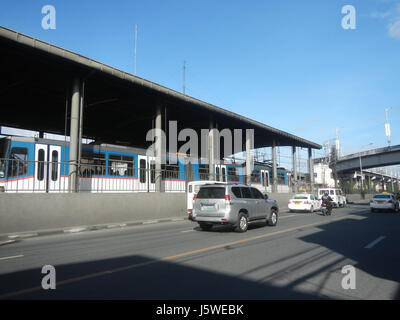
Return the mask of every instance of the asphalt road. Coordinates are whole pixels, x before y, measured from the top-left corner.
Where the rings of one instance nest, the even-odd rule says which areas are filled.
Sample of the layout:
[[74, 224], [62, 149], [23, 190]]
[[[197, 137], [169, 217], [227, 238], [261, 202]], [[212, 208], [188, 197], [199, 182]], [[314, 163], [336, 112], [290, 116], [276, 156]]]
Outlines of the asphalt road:
[[[258, 222], [251, 225], [246, 233], [236, 233], [226, 227], [217, 227], [210, 231], [201, 231], [194, 222], [186, 221], [169, 222], [124, 228], [30, 238], [0, 247], [0, 299], [237, 299], [400, 299], [400, 214], [388, 213], [370, 213], [367, 205], [350, 205], [345, 208], [335, 209], [332, 216], [327, 217], [315, 214], [282, 212], [277, 227], [270, 227]], [[41, 287], [42, 279], [46, 275], [41, 273], [43, 265], [54, 265], [56, 273], [56, 290], [45, 290]], [[348, 264], [355, 268], [355, 289], [344, 289], [341, 282], [346, 275], [341, 269]]]

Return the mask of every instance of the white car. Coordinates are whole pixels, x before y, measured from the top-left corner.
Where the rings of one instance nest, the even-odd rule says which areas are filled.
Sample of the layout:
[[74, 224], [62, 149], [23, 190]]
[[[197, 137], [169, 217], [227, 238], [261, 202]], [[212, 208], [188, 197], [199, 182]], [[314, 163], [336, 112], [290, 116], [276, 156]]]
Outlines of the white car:
[[386, 211], [390, 210], [395, 211], [399, 211], [399, 202], [393, 194], [389, 193], [378, 193], [380, 194], [375, 194], [371, 200], [370, 201], [370, 206], [371, 212], [374, 212], [380, 210], [386, 210]]
[[292, 198], [290, 199], [288, 203], [288, 207], [290, 212], [299, 211], [307, 211], [313, 213], [311, 212], [317, 211], [321, 209], [321, 201], [316, 198], [313, 194], [309, 194], [303, 193], [305, 194], [297, 194]]

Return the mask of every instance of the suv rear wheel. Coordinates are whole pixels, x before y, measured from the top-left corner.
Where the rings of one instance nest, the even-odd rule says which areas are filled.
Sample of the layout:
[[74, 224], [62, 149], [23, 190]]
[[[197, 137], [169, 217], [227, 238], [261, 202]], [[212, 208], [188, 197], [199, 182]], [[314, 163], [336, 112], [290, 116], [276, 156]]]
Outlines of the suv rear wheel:
[[238, 221], [235, 230], [238, 232], [246, 232], [248, 228], [248, 219], [247, 215], [241, 212], [240, 214], [239, 212]]

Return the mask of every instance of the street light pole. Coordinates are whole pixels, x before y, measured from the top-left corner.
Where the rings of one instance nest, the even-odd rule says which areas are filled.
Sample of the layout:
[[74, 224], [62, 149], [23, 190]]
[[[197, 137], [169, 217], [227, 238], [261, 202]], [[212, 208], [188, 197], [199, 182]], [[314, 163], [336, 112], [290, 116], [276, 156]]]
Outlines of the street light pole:
[[[361, 193], [362, 193], [364, 188], [363, 187], [363, 171], [362, 167], [361, 152], [359, 158], [360, 166], [361, 182]], [[372, 142], [366, 145], [361, 147], [360, 149], [362, 149], [373, 144]]]

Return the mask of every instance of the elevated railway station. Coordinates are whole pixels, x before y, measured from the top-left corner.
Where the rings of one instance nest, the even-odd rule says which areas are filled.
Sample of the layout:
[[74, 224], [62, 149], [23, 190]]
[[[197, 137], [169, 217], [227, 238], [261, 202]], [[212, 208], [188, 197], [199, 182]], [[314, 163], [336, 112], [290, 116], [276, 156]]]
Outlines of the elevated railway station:
[[[176, 125], [176, 133], [187, 127], [201, 137], [204, 129], [230, 130], [233, 138], [237, 138], [235, 130], [239, 130], [241, 146], [246, 153], [246, 165], [244, 170], [236, 172], [232, 171], [234, 175], [243, 176], [242, 182], [251, 182], [251, 149], [271, 146], [273, 155], [270, 182], [263, 182], [273, 191], [278, 191], [278, 177], [275, 146], [293, 146], [293, 170], [296, 171], [296, 147], [309, 148], [309, 166], [312, 166], [311, 157], [312, 148], [321, 149], [320, 145], [208, 103], [183, 94], [64, 49], [5, 28], [0, 28], [0, 61], [4, 76], [1, 80], [1, 96], [4, 112], [0, 121], [0, 125], [69, 136], [71, 141], [59, 150], [64, 154], [56, 159], [65, 161], [65, 168], [60, 168], [61, 176], [67, 178], [68, 191], [72, 192], [79, 191], [79, 169], [84, 155], [81, 143], [83, 137], [94, 140], [97, 145], [115, 145], [145, 151], [153, 142], [146, 138], [150, 129], [159, 129], [166, 133], [164, 146], [170, 151], [174, 142], [170, 141], [170, 124], [172, 120]], [[216, 139], [210, 130], [206, 154], [202, 149], [199, 140], [197, 155], [206, 155], [209, 180], [222, 179], [222, 168], [220, 175], [215, 166], [221, 165], [221, 157], [216, 157], [216, 147], [222, 155], [222, 143]], [[159, 151], [154, 157], [154, 165], [147, 163], [141, 169], [139, 158], [135, 158], [134, 170], [154, 170], [154, 190], [163, 191], [162, 173], [167, 167], [162, 167], [160, 160], [162, 156]], [[28, 157], [30, 161], [49, 161], [50, 150], [44, 150], [45, 158], [36, 156]], [[186, 141], [176, 141], [175, 153]], [[250, 129], [254, 130], [251, 137], [244, 133]], [[100, 164], [109, 167], [108, 158]], [[232, 141], [230, 150], [235, 150], [234, 141]], [[204, 167], [204, 157], [198, 162]], [[90, 159], [91, 163], [99, 162], [99, 159]], [[161, 137], [155, 140], [161, 144]], [[178, 171], [185, 171], [182, 166]], [[260, 171], [260, 184], [262, 176]]]
[[[308, 166], [312, 173], [312, 149], [321, 149], [321, 145], [178, 92], [70, 51], [0, 26], [0, 65], [3, 75], [0, 80], [0, 97], [3, 111], [0, 120], [0, 126], [38, 131], [40, 135], [36, 138], [9, 136], [0, 139], [0, 203], [2, 222], [0, 233], [107, 223], [164, 217], [172, 215], [185, 216], [185, 191], [189, 180], [212, 180], [252, 184], [267, 192], [289, 192], [289, 185], [296, 188], [296, 179], [290, 185], [288, 172], [278, 166], [276, 152], [277, 146], [292, 146], [294, 177], [297, 177], [296, 152], [298, 147], [308, 149]], [[255, 164], [251, 150], [263, 147], [272, 147], [272, 162], [267, 164]], [[239, 149], [245, 153], [245, 164], [223, 160], [232, 154], [220, 152], [227, 146], [233, 155]], [[44, 133], [64, 135], [64, 141], [45, 139]], [[204, 137], [191, 145], [190, 136]], [[88, 144], [82, 143], [84, 138], [93, 140]], [[153, 144], [155, 153], [147, 153]], [[223, 132], [231, 136], [232, 140], [227, 139]], [[178, 139], [174, 138], [173, 132], [178, 133]], [[181, 150], [188, 144], [193, 147]]]

